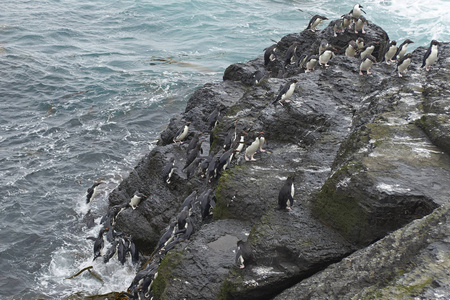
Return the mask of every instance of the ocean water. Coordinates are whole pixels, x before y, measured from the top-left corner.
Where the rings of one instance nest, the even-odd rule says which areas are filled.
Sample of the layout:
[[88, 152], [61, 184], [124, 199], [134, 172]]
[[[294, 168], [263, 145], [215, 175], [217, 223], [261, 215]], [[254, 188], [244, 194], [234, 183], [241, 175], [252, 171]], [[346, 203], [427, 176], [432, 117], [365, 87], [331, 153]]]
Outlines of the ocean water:
[[[171, 117], [182, 111], [194, 90], [206, 83], [220, 81], [226, 66], [238, 62], [245, 62], [263, 54], [263, 49], [287, 34], [302, 31], [307, 25], [311, 14], [322, 14], [332, 20], [349, 11], [355, 3], [350, 1], [236, 0], [221, 1], [201, 0], [148, 0], [96, 0], [49, 0], [45, 1], [5, 0], [0, 13], [0, 268], [0, 299], [59, 299], [72, 295], [102, 294], [127, 289], [137, 269], [129, 263], [123, 266], [115, 260], [105, 264], [99, 260], [92, 262], [93, 243], [85, 238], [98, 234], [99, 225], [88, 230], [82, 218], [90, 209], [98, 220], [105, 213], [108, 195], [152, 147]], [[390, 37], [400, 42], [407, 38], [415, 41], [411, 48], [428, 45], [431, 39], [450, 42], [450, 4], [448, 0], [415, 0], [393, 1], [369, 1], [362, 4], [369, 20], [384, 28]], [[100, 193], [90, 205], [85, 204], [86, 189], [96, 180], [101, 180]], [[102, 280], [85, 273], [73, 279], [64, 279], [91, 265]]]

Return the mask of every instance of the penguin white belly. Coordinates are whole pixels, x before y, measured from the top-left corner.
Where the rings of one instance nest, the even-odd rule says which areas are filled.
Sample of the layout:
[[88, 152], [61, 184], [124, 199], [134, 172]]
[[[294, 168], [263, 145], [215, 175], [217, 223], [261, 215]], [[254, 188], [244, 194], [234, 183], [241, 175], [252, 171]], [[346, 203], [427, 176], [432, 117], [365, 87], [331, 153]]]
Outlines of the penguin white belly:
[[364, 22], [360, 20], [358, 20], [355, 24], [355, 30], [359, 30], [358, 31], [362, 29], [363, 29], [364, 25]]
[[368, 71], [372, 65], [374, 63], [369, 59], [365, 59], [360, 65], [360, 70], [363, 71]]
[[397, 58], [398, 60], [402, 58], [405, 54], [407, 50], [407, 45], [406, 45], [404, 46], [403, 46], [399, 53]]
[[133, 210], [136, 209], [140, 202], [141, 198], [141, 197], [135, 195], [135, 196], [132, 197], [129, 204], [133, 209]]
[[326, 51], [319, 56], [319, 63], [322, 64], [327, 64], [331, 58], [332, 56], [332, 52], [327, 50], [328, 51]]
[[397, 47], [390, 47], [388, 51], [386, 52], [385, 57], [386, 62], [387, 62], [392, 59], [395, 54], [397, 50]]
[[355, 49], [351, 46], [348, 46], [345, 52], [345, 55], [348, 57], [354, 57], [356, 53]]
[[312, 70], [314, 69], [317, 64], [317, 60], [315, 59], [311, 59], [306, 65], [307, 71]]
[[430, 54], [426, 60], [426, 65], [427, 67], [434, 63], [437, 59], [438, 51], [437, 46], [434, 46], [433, 44]]
[[188, 126], [185, 126], [183, 131], [177, 138], [177, 140], [182, 140], [186, 137], [188, 130]]
[[253, 143], [246, 149], [245, 154], [246, 157], [250, 157], [250, 159], [252, 159], [254, 154], [255, 154], [259, 146], [259, 138], [257, 137]]
[[284, 94], [281, 98], [282, 101], [286, 99], [289, 99], [292, 95], [295, 89], [295, 85], [293, 82], [290, 86], [289, 90]]
[[367, 49], [362, 52], [361, 53], [360, 58], [363, 59], [368, 55], [370, 54], [370, 55], [372, 54], [374, 50], [374, 46], [369, 46], [371, 47], [365, 48]]
[[411, 59], [408, 58], [403, 61], [403, 63], [398, 66], [398, 72], [400, 73], [406, 70], [410, 64], [411, 63]]
[[294, 189], [294, 185], [292, 182], [291, 189], [291, 194], [292, 198], [294, 198], [295, 188]]

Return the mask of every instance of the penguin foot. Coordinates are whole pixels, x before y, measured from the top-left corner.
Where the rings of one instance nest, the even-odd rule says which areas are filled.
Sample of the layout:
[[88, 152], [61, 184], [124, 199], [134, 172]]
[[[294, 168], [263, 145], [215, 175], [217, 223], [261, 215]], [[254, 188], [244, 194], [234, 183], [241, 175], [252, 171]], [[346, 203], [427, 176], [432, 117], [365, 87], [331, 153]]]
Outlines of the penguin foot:
[[266, 152], [266, 150], [260, 149], [260, 152]]
[[388, 61], [386, 61], [386, 64], [388, 65], [392, 64]]
[[404, 76], [400, 74], [402, 73], [398, 73], [399, 77], [403, 77]]
[[362, 30], [362, 34], [365, 34], [367, 32], [364, 30]]
[[362, 75], [363, 75], [363, 72], [360, 70], [359, 74]]
[[372, 74], [368, 69], [367, 71], [367, 75], [368, 75]]
[[245, 267], [245, 265], [240, 265], [240, 267], [239, 265], [240, 269], [244, 269]]
[[430, 66], [426, 67], [426, 71], [429, 72], [430, 71], [430, 67], [428, 67]]

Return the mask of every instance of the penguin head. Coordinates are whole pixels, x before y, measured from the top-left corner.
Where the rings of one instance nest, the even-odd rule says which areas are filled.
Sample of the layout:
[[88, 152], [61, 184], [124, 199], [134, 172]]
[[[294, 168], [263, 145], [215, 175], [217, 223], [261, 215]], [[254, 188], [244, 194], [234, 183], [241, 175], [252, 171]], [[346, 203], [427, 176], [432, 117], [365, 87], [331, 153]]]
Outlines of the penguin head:
[[436, 40], [432, 40], [430, 44], [430, 46], [435, 45], [441, 45], [439, 44], [441, 43]]
[[403, 42], [406, 44], [414, 43], [412, 40], [408, 39], [407, 39]]
[[394, 40], [390, 42], [390, 46], [396, 46], [397, 42]]

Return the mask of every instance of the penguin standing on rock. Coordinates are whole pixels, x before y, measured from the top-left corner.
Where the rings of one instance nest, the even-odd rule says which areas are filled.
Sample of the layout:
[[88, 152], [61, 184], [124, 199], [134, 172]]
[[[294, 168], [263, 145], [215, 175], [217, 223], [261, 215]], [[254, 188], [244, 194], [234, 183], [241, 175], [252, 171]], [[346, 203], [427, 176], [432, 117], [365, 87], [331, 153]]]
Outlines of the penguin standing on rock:
[[375, 49], [375, 45], [377, 42], [373, 43], [370, 43], [364, 47], [364, 49], [360, 54], [360, 58], [363, 60], [367, 55], [371, 55]]
[[277, 44], [273, 44], [273, 45], [265, 49], [264, 58], [264, 65], [268, 66], [269, 62], [277, 60], [276, 59], [276, 51], [278, 46]]
[[362, 50], [364, 47], [364, 39], [361, 37], [357, 39], [356, 42], [357, 45], [359, 50]]
[[235, 259], [236, 265], [237, 265], [242, 269], [246, 267], [251, 262], [252, 258], [252, 250], [250, 244], [241, 240], [240, 239], [237, 243], [236, 257]]
[[316, 55], [311, 55], [307, 57], [305, 61], [305, 73], [312, 72], [317, 65], [319, 57]]
[[147, 196], [137, 191], [134, 195], [130, 200], [129, 205], [133, 210], [135, 210], [143, 199], [147, 198]]
[[350, 41], [348, 46], [345, 51], [345, 56], [350, 57], [354, 57], [356, 54], [357, 49], [358, 51], [358, 47], [355, 41], [351, 40], [353, 41]]
[[364, 59], [362, 61], [360, 65], [360, 70], [359, 74], [362, 75], [363, 75], [363, 71], [366, 71], [367, 75], [369, 75], [372, 73], [369, 71], [372, 64], [376, 62], [376, 58], [370, 54], [368, 55], [366, 55]]
[[403, 77], [401, 73], [405, 73], [411, 62], [411, 60], [414, 55], [410, 53], [408, 53], [401, 59], [397, 62], [397, 67], [396, 72], [398, 73], [399, 77]]
[[340, 19], [338, 20], [336, 20], [334, 25], [333, 28], [334, 37], [337, 37], [338, 35], [338, 33], [343, 33], [345, 30], [344, 24], [344, 20]]
[[316, 31], [316, 27], [321, 24], [324, 20], [328, 20], [329, 19], [325, 17], [320, 15], [314, 15], [311, 19], [306, 29], [311, 31], [314, 32]]
[[245, 154], [244, 156], [246, 161], [256, 161], [253, 156], [255, 156], [254, 155], [258, 149], [260, 144], [260, 139], [258, 135], [253, 142], [246, 148]]
[[192, 123], [190, 122], [186, 122], [184, 126], [180, 128], [173, 139], [174, 143], [177, 144], [177, 142], [180, 142], [180, 146], [183, 142], [181, 142], [185, 139], [188, 134], [190, 124]]
[[364, 34], [367, 32], [364, 30], [364, 26], [369, 24], [366, 18], [362, 15], [360, 16], [359, 16], [355, 23], [355, 31], [356, 35], [361, 29], [361, 33]]
[[291, 101], [289, 100], [288, 100], [292, 95], [295, 90], [298, 79], [292, 79], [283, 86], [282, 87], [277, 97], [273, 102], [272, 104], [276, 105], [277, 101], [282, 107], [283, 105], [282, 101], [283, 102], [287, 103]]
[[354, 20], [358, 19], [362, 14], [363, 11], [365, 15], [367, 13], [363, 10], [361, 9], [364, 7], [359, 4], [355, 4], [353, 8], [349, 13], [349, 14]]
[[330, 46], [329, 45], [319, 57], [319, 65], [323, 65], [326, 67], [330, 66], [328, 64], [328, 63], [332, 57], [336, 56], [335, 55], [333, 51], [336, 50], [332, 47]]
[[[170, 184], [170, 180], [172, 176], [175, 169], [175, 162], [173, 157], [172, 156], [169, 160], [169, 162], [165, 167], [162, 174], [163, 181], [167, 184]], [[192, 149], [191, 151], [193, 151]]]
[[396, 53], [394, 57], [394, 60], [398, 60], [397, 61], [401, 60], [406, 53], [408, 45], [414, 42], [409, 39], [406, 39], [398, 48]]
[[285, 183], [281, 189], [279, 193], [278, 199], [278, 203], [279, 209], [286, 209], [290, 210], [293, 204], [294, 198], [293, 200], [294, 194], [294, 185], [295, 175], [290, 175], [287, 179]]
[[98, 193], [98, 187], [102, 182], [100, 181], [95, 183], [87, 190], [86, 203], [88, 204], [95, 198]]
[[297, 48], [299, 44], [296, 42], [294, 42], [288, 49], [286, 52], [285, 57], [284, 64], [286, 69], [289, 65], [295, 64], [297, 56], [296, 54]]
[[423, 58], [423, 62], [421, 68], [425, 67], [427, 72], [428, 71], [430, 70], [430, 66], [437, 60], [438, 56], [438, 45], [440, 45], [441, 44], [437, 41], [435, 40], [432, 40], [428, 49]]
[[384, 55], [384, 59], [386, 62], [386, 64], [390, 65], [391, 61], [392, 62], [394, 61], [392, 60], [397, 51], [398, 47], [397, 46], [397, 42], [395, 41], [391, 41], [388, 46], [386, 51]]

